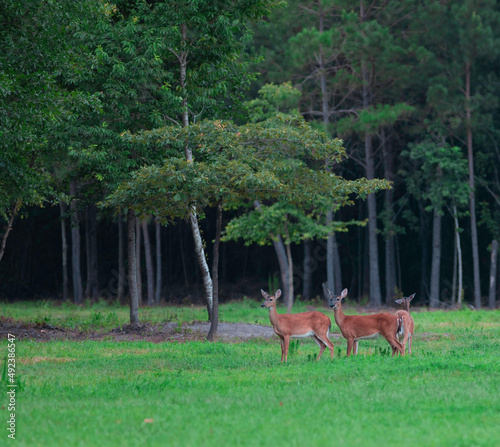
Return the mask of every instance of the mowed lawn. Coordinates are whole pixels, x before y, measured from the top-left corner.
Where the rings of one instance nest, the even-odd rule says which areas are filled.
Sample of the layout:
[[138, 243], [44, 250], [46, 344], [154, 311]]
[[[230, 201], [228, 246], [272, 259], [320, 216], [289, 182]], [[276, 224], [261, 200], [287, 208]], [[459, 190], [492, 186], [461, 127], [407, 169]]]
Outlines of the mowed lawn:
[[[98, 341], [65, 341], [37, 342], [19, 339], [16, 343], [16, 377], [18, 384], [16, 399], [16, 441], [7, 438], [7, 389], [4, 377], [1, 387], [1, 416], [0, 445], [35, 446], [380, 446], [498, 446], [500, 438], [500, 311], [413, 312], [416, 329], [412, 356], [391, 358], [386, 340], [360, 342], [360, 356], [345, 358], [346, 340], [335, 340], [335, 357], [332, 362], [326, 352], [319, 363], [314, 361], [318, 348], [311, 339], [293, 343], [287, 364], [280, 364], [279, 339], [210, 343], [202, 341], [165, 343]], [[0, 304], [1, 315], [26, 321], [43, 321], [68, 327], [105, 327], [126, 322], [127, 308], [101, 304], [79, 308], [39, 303], [35, 305]], [[247, 300], [239, 302], [221, 306], [222, 321], [269, 324], [267, 311], [259, 308], [260, 302]], [[165, 308], [141, 310], [141, 319], [158, 322], [172, 320], [187, 321], [206, 317], [202, 308]], [[3, 339], [0, 345], [3, 372], [8, 341]], [[306, 310], [300, 303], [294, 312]], [[332, 332], [340, 332], [333, 321]], [[325, 312], [333, 318], [333, 313], [324, 308]]]

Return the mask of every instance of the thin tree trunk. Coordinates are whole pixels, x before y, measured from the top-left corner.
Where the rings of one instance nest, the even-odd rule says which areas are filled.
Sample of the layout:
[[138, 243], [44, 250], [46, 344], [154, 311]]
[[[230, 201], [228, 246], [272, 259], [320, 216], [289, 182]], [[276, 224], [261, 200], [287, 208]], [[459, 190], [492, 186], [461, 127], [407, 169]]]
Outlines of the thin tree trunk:
[[491, 246], [491, 254], [490, 273], [489, 290], [489, 294], [488, 305], [490, 309], [494, 309], [496, 302], [496, 283], [497, 269], [498, 247], [498, 241], [493, 239]]
[[138, 217], [136, 217], [136, 253], [137, 261], [136, 259], [137, 275], [137, 289], [138, 299], [139, 305], [142, 305], [143, 300], [142, 293], [142, 280], [141, 257], [141, 228], [140, 221]]
[[205, 255], [201, 234], [199, 229], [197, 217], [195, 210], [193, 209], [190, 215], [189, 219], [193, 235], [195, 246], [195, 251], [199, 264], [202, 276], [203, 285], [204, 285], [205, 296], [207, 303], [207, 308], [209, 319], [212, 319], [213, 303], [213, 284], [209, 269]]
[[6, 228], [3, 234], [0, 249], [0, 262], [3, 257], [5, 250], [7, 239], [12, 229], [14, 220], [18, 213], [21, 205], [21, 201], [19, 198], [15, 203], [10, 217]]
[[[213, 286], [209, 268], [206, 259], [195, 206], [190, 210], [189, 220], [195, 245], [195, 250], [202, 276], [209, 319], [211, 319], [213, 304]], [[182, 89], [186, 89], [187, 69], [187, 64], [188, 52], [182, 51], [177, 54], [180, 71], [180, 85]], [[188, 99], [186, 95], [182, 98], [181, 106], [182, 108], [182, 127], [189, 127], [188, 103]], [[181, 24], [181, 33], [182, 49], [187, 39], [187, 24]], [[192, 151], [188, 144], [185, 144], [185, 155], [188, 162], [193, 162]]]
[[219, 302], [218, 289], [219, 254], [220, 241], [222, 222], [222, 200], [219, 200], [217, 204], [216, 231], [213, 249], [212, 277], [213, 283], [213, 306], [211, 316], [211, 323], [209, 332], [207, 338], [209, 341], [213, 341], [217, 334], [219, 314], [218, 313]]
[[[367, 198], [368, 212], [368, 233], [369, 255], [370, 306], [378, 307], [382, 304], [381, 295], [379, 268], [378, 260], [379, 262], [377, 235], [377, 221], [376, 198], [374, 193], [370, 193]], [[367, 134], [365, 136], [365, 146], [367, 179], [374, 179], [374, 160], [372, 150], [372, 136]]]
[[139, 308], [138, 285], [137, 280], [137, 261], [136, 248], [137, 244], [136, 237], [136, 220], [135, 213], [132, 209], [128, 209], [127, 216], [128, 261], [128, 278], [130, 297], [130, 325], [139, 325], [139, 314], [138, 310]]
[[451, 302], [451, 306], [454, 307], [456, 306], [457, 284], [457, 266], [458, 262], [457, 255], [457, 250], [456, 235], [454, 233], [454, 240], [453, 261], [453, 268], [452, 285]]
[[[341, 285], [337, 285], [335, 281], [334, 268], [334, 254], [333, 247], [334, 243], [333, 239], [335, 234], [332, 232], [329, 236], [327, 240], [327, 257], [326, 261], [327, 271], [327, 286], [330, 291], [335, 294], [337, 292], [337, 288]], [[328, 210], [326, 218], [327, 225], [330, 225], [333, 220], [333, 212]]]
[[419, 235], [421, 250], [422, 267], [421, 271], [420, 288], [420, 296], [424, 297], [428, 295], [429, 291], [428, 287], [429, 267], [428, 259], [429, 257], [428, 234], [428, 227], [425, 214], [424, 207], [421, 201], [418, 203], [419, 215], [420, 227], [419, 231]]
[[69, 300], [69, 288], [68, 265], [68, 247], [66, 227], [66, 221], [65, 217], [66, 209], [66, 204], [62, 202], [59, 202], [61, 215], [61, 228], [62, 250], [62, 266], [63, 288], [62, 297], [64, 301]]
[[460, 231], [456, 206], [453, 206], [453, 215], [455, 226], [455, 238], [456, 242], [455, 242], [457, 253], [458, 273], [457, 304], [460, 308], [462, 304], [463, 294], [463, 262], [461, 246]]
[[474, 166], [473, 151], [473, 145], [471, 121], [471, 107], [470, 103], [471, 97], [470, 93], [471, 83], [471, 66], [470, 62], [466, 62], [466, 90], [465, 94], [466, 98], [466, 116], [467, 138], [468, 164], [469, 169], [470, 203], [471, 236], [473, 263], [474, 291], [474, 303], [476, 309], [481, 309], [481, 303], [480, 276], [479, 265], [478, 239], [477, 230], [475, 202]]
[[72, 213], [72, 223], [71, 227], [72, 241], [72, 266], [73, 292], [74, 302], [80, 305], [83, 301], [83, 292], [81, 274], [81, 265], [80, 261], [81, 255], [81, 242], [80, 233], [78, 212], [75, 198], [74, 198], [77, 192], [77, 188], [76, 181], [70, 181], [70, 193], [73, 197], [71, 201], [70, 206]]
[[[374, 193], [368, 195], [367, 199], [368, 219], [369, 268], [370, 285], [370, 305], [374, 307], [378, 307], [382, 304], [380, 284], [378, 247], [377, 238], [377, 221], [376, 198]], [[366, 178], [371, 181], [375, 176], [375, 167], [372, 143], [372, 136], [367, 130], [364, 138], [366, 173]], [[363, 108], [366, 109], [371, 105], [370, 74], [364, 59], [361, 66], [363, 82], [362, 92], [363, 100]], [[365, 20], [365, 13], [363, 1], [360, 1], [360, 18], [363, 23]]]
[[304, 251], [303, 272], [303, 283], [302, 298], [305, 300], [311, 300], [312, 278], [312, 264], [311, 247], [312, 243], [311, 239], [305, 239], [303, 242]]
[[97, 228], [97, 207], [93, 204], [91, 204], [88, 209], [89, 222], [90, 250], [90, 273], [91, 291], [91, 295], [92, 299], [97, 299], [99, 294], [99, 283], [98, 260]]
[[289, 234], [287, 226], [287, 221], [285, 221], [285, 227], [284, 225], [286, 235], [287, 243], [285, 244], [288, 263], [288, 274], [287, 278], [289, 293], [289, 297], [286, 302], [287, 308], [287, 313], [291, 313], [294, 301], [294, 296], [293, 273], [293, 264], [291, 250], [291, 246]]
[[[395, 249], [395, 237], [392, 220], [394, 215], [393, 208], [393, 201], [394, 193], [392, 188], [384, 191], [385, 205], [385, 271], [386, 303], [392, 303], [395, 296], [396, 282]], [[394, 159], [392, 150], [386, 138], [385, 130], [383, 128], [381, 133], [382, 139], [382, 146], [384, 162], [384, 178], [392, 182], [394, 178]]]
[[85, 244], [86, 274], [87, 278], [86, 283], [84, 295], [86, 299], [89, 299], [91, 295], [91, 259], [90, 236], [89, 213], [88, 206], [85, 211]]
[[144, 247], [146, 263], [147, 283], [147, 302], [148, 306], [154, 306], [155, 302], [155, 296], [154, 287], [155, 283], [154, 276], [154, 269], [151, 248], [147, 219], [143, 219], [141, 224], [142, 226], [142, 232], [144, 240]]
[[156, 236], [155, 240], [156, 244], [156, 276], [155, 299], [155, 304], [159, 305], [161, 301], [162, 276], [162, 270], [161, 247], [161, 225], [159, 222], [155, 222], [155, 228]]
[[440, 272], [441, 250], [441, 225], [442, 217], [439, 211], [435, 208], [434, 212], [433, 223], [433, 245], [432, 256], [431, 279], [430, 302], [430, 307], [435, 308], [439, 307], [440, 299], [439, 300]]
[[294, 296], [293, 273], [293, 264], [291, 250], [291, 244], [285, 244], [288, 261], [288, 281], [289, 297], [287, 303], [287, 313], [291, 313], [292, 308], [294, 303]]
[[124, 293], [124, 262], [123, 237], [124, 239], [123, 232], [123, 224], [122, 215], [120, 211], [118, 214], [118, 275], [117, 296], [117, 300], [119, 304], [123, 299]]
[[[278, 260], [280, 271], [281, 282], [283, 290], [284, 302], [288, 302], [290, 294], [288, 278], [288, 261], [285, 246], [282, 240], [281, 236], [274, 237], [272, 234], [271, 236], [273, 243]], [[254, 208], [258, 210], [262, 205], [256, 200], [254, 203]]]

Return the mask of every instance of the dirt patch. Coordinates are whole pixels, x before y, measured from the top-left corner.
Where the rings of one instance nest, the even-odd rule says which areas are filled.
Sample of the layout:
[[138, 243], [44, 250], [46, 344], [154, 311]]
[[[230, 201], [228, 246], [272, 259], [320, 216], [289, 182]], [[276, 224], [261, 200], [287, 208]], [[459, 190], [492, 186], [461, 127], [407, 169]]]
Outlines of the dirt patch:
[[[27, 339], [36, 341], [69, 340], [81, 341], [86, 340], [103, 340], [128, 341], [141, 340], [155, 342], [177, 341], [181, 342], [206, 339], [210, 326], [209, 322], [203, 323], [199, 322], [180, 326], [174, 322], [157, 325], [147, 323], [136, 325], [123, 325], [108, 332], [80, 331], [56, 327], [46, 324], [33, 324], [0, 317], [0, 339], [6, 339], [9, 334], [15, 335], [16, 339]], [[273, 336], [274, 332], [272, 327], [252, 324], [228, 323], [218, 323], [217, 339], [227, 341], [242, 341], [255, 338], [262, 338], [267, 339]]]

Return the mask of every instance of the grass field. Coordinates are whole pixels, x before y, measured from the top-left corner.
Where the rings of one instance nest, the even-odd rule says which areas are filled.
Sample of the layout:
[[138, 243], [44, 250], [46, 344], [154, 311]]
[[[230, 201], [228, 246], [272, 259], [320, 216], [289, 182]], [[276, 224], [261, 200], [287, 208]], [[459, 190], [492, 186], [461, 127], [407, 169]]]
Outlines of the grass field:
[[[286, 364], [280, 364], [280, 350], [277, 338], [240, 343], [195, 341], [184, 343], [117, 342], [105, 340], [35, 342], [26, 340], [16, 340], [16, 441], [8, 439], [7, 387], [5, 373], [0, 388], [1, 420], [0, 445], [37, 446], [220, 446], [497, 446], [499, 442], [500, 398], [500, 311], [413, 312], [416, 330], [412, 356], [391, 358], [386, 340], [360, 342], [360, 356], [346, 359], [346, 340], [335, 341], [335, 358], [324, 355], [320, 362], [313, 362], [318, 348], [313, 341], [294, 342]], [[105, 330], [127, 322], [128, 308], [103, 304], [75, 307], [71, 305], [55, 306], [47, 302], [31, 304], [0, 304], [0, 314], [5, 317], [87, 330]], [[259, 307], [260, 302], [247, 300], [221, 306], [222, 321], [269, 324], [267, 312]], [[154, 322], [203, 320], [207, 316], [202, 308], [173, 308], [141, 309], [141, 320]], [[0, 355], [4, 371], [8, 340], [0, 340]], [[300, 305], [293, 312], [305, 310]], [[340, 332], [334, 323], [333, 332]]]

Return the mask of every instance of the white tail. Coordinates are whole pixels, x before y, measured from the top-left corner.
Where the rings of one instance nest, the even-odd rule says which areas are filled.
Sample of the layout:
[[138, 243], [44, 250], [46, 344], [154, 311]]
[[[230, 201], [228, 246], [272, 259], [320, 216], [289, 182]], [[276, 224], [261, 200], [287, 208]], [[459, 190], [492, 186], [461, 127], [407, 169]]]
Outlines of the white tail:
[[402, 344], [404, 353], [406, 350], [406, 345], [408, 344], [409, 353], [411, 356], [412, 350], [412, 340], [414, 332], [414, 323], [413, 319], [410, 314], [409, 310], [409, 306], [411, 301], [414, 297], [415, 293], [410, 296], [395, 300], [395, 302], [404, 306], [404, 310], [400, 310], [395, 313], [397, 317], [402, 319], [403, 323], [403, 330], [398, 333], [398, 337], [400, 341], [403, 340]]
[[329, 339], [329, 332], [331, 325], [331, 321], [329, 317], [318, 311], [306, 312], [295, 314], [278, 314], [276, 308], [276, 301], [281, 295], [281, 291], [279, 288], [274, 296], [269, 296], [265, 291], [260, 290], [265, 300], [261, 307], [269, 308], [269, 316], [275, 332], [279, 336], [280, 340], [282, 354], [281, 361], [287, 362], [287, 356], [290, 338], [297, 338], [312, 337], [321, 349], [316, 359], [319, 360], [326, 347], [329, 348], [332, 360], [334, 353], [334, 345]]
[[340, 296], [335, 296], [329, 290], [330, 304], [334, 309], [335, 320], [347, 342], [347, 356], [348, 358], [354, 345], [354, 355], [358, 354], [358, 344], [359, 340], [376, 338], [381, 334], [388, 342], [392, 348], [392, 356], [397, 351], [404, 355], [403, 347], [397, 338], [397, 333], [400, 326], [401, 322], [395, 315], [388, 313], [381, 313], [361, 316], [359, 315], [348, 316], [343, 313], [341, 305], [341, 300], [347, 296], [348, 290], [344, 289]]

